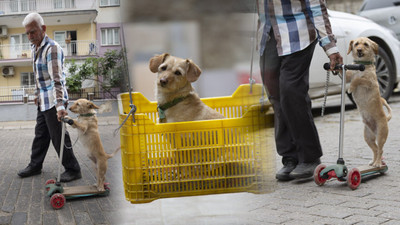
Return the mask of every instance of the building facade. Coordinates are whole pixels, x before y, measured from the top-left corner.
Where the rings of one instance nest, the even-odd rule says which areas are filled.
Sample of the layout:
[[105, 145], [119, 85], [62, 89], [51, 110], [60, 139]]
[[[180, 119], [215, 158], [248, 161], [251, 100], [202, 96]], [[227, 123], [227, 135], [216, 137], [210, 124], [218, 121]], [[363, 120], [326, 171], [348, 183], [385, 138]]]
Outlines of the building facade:
[[121, 48], [120, 34], [119, 30], [121, 25], [118, 21], [114, 21], [111, 25], [104, 19], [103, 12], [109, 15], [116, 14], [120, 10], [119, 5], [120, 0], [7, 0], [0, 0], [0, 97], [0, 101], [13, 101], [22, 97], [28, 95], [30, 100], [34, 98], [33, 91], [35, 83], [31, 61], [30, 44], [24, 29], [22, 22], [26, 15], [31, 12], [36, 12], [40, 13], [44, 20], [47, 27], [47, 35], [52, 39], [58, 42], [62, 47], [67, 60], [74, 59], [78, 64], [87, 58], [101, 56], [108, 49]]

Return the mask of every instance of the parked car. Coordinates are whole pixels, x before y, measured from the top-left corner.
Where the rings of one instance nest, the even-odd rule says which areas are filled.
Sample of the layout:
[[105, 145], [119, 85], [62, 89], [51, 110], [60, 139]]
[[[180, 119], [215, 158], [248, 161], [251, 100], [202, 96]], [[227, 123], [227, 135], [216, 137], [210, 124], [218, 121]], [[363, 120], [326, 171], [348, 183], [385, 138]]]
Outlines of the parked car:
[[[376, 58], [376, 70], [382, 98], [389, 99], [400, 78], [400, 43], [392, 31], [379, 25], [372, 21], [363, 17], [346, 13], [334, 11], [328, 11], [333, 31], [337, 39], [337, 45], [345, 63], [348, 64], [353, 63], [353, 59], [351, 55], [347, 55], [348, 47], [350, 41], [358, 37], [367, 37], [376, 42], [379, 46], [379, 52]], [[325, 92], [326, 72], [323, 68], [323, 64], [328, 62], [328, 58], [321, 47], [317, 46], [315, 52], [311, 65], [310, 72], [310, 89], [309, 94], [312, 99], [323, 97]], [[328, 95], [340, 94], [341, 88], [341, 79], [337, 76], [330, 75]]]
[[364, 1], [358, 13], [360, 16], [365, 17], [387, 28], [392, 30], [400, 41], [400, 0], [364, 0]]

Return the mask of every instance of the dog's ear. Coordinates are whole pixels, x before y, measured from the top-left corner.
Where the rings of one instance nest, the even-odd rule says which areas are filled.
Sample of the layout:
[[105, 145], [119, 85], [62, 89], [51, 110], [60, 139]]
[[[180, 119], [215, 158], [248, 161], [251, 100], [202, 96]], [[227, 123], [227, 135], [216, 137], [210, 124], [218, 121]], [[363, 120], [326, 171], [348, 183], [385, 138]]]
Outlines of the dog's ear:
[[186, 62], [188, 66], [187, 74], [187, 78], [189, 82], [193, 82], [197, 80], [199, 77], [202, 71], [201, 70], [194, 62], [189, 59], [187, 59]]
[[379, 50], [379, 45], [375, 42], [371, 40], [370, 41], [371, 47], [375, 54], [377, 55]]
[[165, 53], [161, 55], [157, 55], [151, 58], [149, 63], [149, 67], [150, 71], [154, 73], [158, 72], [158, 68], [165, 60], [168, 55], [169, 57], [169, 54], [167, 53]]
[[353, 44], [354, 40], [351, 40], [349, 44], [349, 46], [347, 54], [350, 54], [352, 52], [353, 48]]
[[99, 107], [92, 102], [88, 102], [88, 107], [91, 109], [99, 109]]

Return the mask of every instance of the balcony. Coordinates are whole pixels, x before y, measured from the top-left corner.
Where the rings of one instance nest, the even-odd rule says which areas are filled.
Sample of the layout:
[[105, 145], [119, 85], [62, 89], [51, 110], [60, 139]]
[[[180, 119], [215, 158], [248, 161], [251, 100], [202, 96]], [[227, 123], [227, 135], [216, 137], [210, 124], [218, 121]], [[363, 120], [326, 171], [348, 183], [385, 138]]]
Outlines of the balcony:
[[47, 12], [66, 11], [87, 10], [96, 8], [96, 0], [36, 0], [4, 0], [6, 1], [0, 0], [0, 15], [25, 14], [32, 12], [37, 12], [42, 13]]
[[[65, 57], [69, 57], [94, 56], [98, 55], [98, 44], [97, 40], [80, 40], [76, 41], [71, 41], [68, 44], [64, 42], [58, 44], [63, 48]], [[7, 60], [20, 59], [31, 58], [30, 44], [15, 44], [11, 45], [0, 45], [0, 64], [2, 60]]]

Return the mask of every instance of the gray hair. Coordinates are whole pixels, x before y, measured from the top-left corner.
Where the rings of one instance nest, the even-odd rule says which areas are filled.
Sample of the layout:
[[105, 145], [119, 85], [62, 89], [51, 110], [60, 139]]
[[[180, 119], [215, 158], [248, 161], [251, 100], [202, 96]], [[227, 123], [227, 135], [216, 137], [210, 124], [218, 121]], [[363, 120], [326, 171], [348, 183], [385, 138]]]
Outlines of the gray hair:
[[35, 12], [31, 12], [33, 13], [29, 13], [25, 18], [22, 23], [22, 24], [24, 27], [33, 22], [36, 22], [38, 25], [40, 27], [44, 25], [44, 21], [41, 15]]

